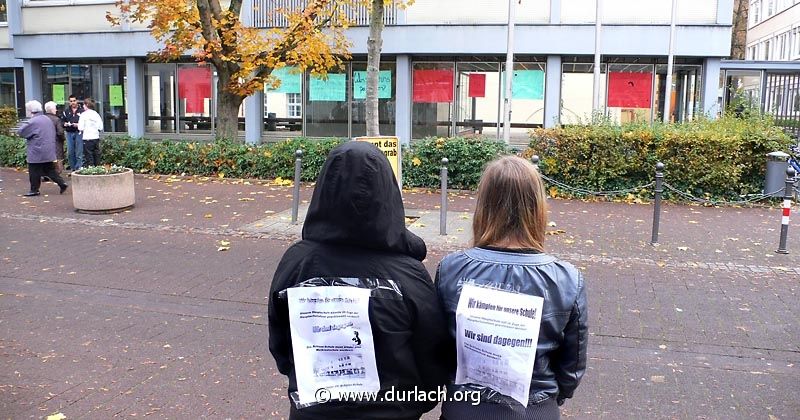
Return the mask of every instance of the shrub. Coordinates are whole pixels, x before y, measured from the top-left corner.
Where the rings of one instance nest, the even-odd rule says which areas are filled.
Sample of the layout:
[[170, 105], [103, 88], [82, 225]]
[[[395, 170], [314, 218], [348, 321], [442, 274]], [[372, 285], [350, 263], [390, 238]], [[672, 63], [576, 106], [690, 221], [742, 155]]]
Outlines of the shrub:
[[655, 123], [651, 126], [642, 124], [575, 126], [552, 129], [537, 129], [532, 132], [530, 146], [525, 155], [539, 154], [543, 173], [567, 184], [597, 191], [617, 190], [647, 184], [652, 180], [656, 161], [665, 163], [665, 181], [677, 189], [699, 196], [711, 196], [719, 198], [734, 198], [740, 195], [758, 193], [762, 191], [766, 153], [777, 150], [786, 150], [792, 141], [779, 127], [775, 127], [771, 117], [749, 114], [742, 119], [727, 115], [715, 120], [702, 119], [680, 124]]
[[0, 166], [19, 167], [26, 166], [27, 162], [26, 155], [26, 147], [25, 140], [19, 137], [15, 136], [0, 135]]
[[212, 175], [241, 178], [294, 178], [295, 150], [300, 149], [304, 151], [301, 179], [307, 181], [315, 181], [330, 150], [342, 143], [342, 139], [327, 139], [315, 140], [304, 138], [288, 139], [282, 142], [255, 146], [224, 140], [219, 140], [212, 142], [186, 142], [169, 140], [154, 141], [124, 137], [107, 137], [102, 144], [102, 157], [104, 162], [125, 166], [141, 173]]
[[4, 107], [0, 107], [0, 135], [10, 135], [13, 128], [17, 125], [18, 121], [18, 114], [16, 108], [7, 106], [2, 106]]
[[84, 167], [74, 172], [75, 174], [82, 175], [103, 175], [118, 174], [126, 171], [127, 168], [114, 165], [101, 165], [99, 166], [90, 166]]
[[440, 171], [442, 158], [448, 158], [448, 180], [449, 186], [455, 189], [472, 189], [476, 188], [485, 165], [500, 155], [509, 154], [510, 150], [503, 142], [479, 138], [426, 138], [413, 143], [410, 148], [404, 148], [402, 166], [404, 185], [410, 187], [440, 187]]

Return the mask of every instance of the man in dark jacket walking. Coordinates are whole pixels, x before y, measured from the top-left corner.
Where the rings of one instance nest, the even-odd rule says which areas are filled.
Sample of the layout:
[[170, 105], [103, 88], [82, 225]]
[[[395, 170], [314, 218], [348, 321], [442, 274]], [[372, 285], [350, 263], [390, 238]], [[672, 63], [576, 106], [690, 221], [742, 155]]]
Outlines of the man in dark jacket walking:
[[[289, 377], [290, 419], [416, 419], [436, 406], [437, 400], [430, 397], [445, 383], [454, 363], [453, 345], [448, 336], [445, 319], [428, 272], [421, 262], [426, 257], [426, 247], [421, 239], [406, 229], [402, 199], [388, 160], [375, 146], [364, 142], [349, 142], [331, 151], [318, 178], [303, 229], [302, 239], [287, 250], [278, 266], [271, 286], [269, 310], [269, 347], [280, 372]], [[300, 291], [304, 294], [332, 292], [342, 296], [368, 295], [368, 310], [333, 303], [324, 308], [335, 313], [346, 313], [349, 319], [317, 319], [296, 314], [313, 306], [312, 302], [329, 302], [325, 299], [293, 299]], [[363, 391], [372, 371], [376, 372], [371, 391], [379, 391], [374, 401], [347, 402], [337, 397], [341, 391]], [[413, 390], [428, 393], [428, 398], [410, 397], [407, 392]], [[317, 390], [309, 395], [302, 390]]]
[[29, 169], [30, 191], [23, 196], [40, 196], [41, 177], [46, 176], [59, 185], [61, 194], [69, 187], [56, 171], [54, 163], [56, 159], [56, 132], [55, 127], [48, 117], [42, 114], [42, 106], [40, 102], [34, 100], [26, 103], [26, 111], [31, 118], [21, 124], [18, 130], [18, 134], [27, 140], [27, 158]]
[[80, 114], [84, 111], [83, 107], [79, 104], [75, 95], [70, 95], [68, 99], [68, 103], [63, 113], [62, 118], [66, 133], [68, 162], [72, 171], [80, 169], [83, 165], [83, 143], [81, 135], [78, 129], [78, 125]]

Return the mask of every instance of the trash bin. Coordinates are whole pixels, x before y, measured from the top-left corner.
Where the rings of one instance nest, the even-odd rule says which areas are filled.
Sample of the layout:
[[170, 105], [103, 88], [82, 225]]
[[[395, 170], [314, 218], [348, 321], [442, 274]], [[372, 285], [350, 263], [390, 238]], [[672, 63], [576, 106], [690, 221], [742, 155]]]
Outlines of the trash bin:
[[271, 113], [271, 112], [267, 114], [267, 131], [276, 131], [277, 129], [276, 113]]
[[776, 151], [767, 154], [767, 163], [764, 193], [768, 194], [772, 197], [782, 197], [786, 178], [786, 170], [788, 166], [788, 159], [789, 155], [787, 153]]

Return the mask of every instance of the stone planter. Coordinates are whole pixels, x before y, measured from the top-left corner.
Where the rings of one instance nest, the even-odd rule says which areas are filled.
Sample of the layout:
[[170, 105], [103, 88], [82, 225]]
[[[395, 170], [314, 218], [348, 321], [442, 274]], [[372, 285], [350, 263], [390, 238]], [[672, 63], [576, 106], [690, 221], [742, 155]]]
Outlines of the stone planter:
[[134, 174], [130, 168], [124, 172], [104, 175], [84, 175], [75, 173], [71, 174], [71, 186], [73, 202], [76, 211], [83, 213], [112, 213], [122, 211], [133, 207], [135, 203]]

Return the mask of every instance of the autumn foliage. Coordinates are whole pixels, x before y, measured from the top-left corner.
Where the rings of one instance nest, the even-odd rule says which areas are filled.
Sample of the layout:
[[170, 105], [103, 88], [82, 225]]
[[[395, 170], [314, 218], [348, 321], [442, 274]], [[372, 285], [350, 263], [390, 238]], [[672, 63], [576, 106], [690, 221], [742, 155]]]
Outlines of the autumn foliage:
[[113, 26], [127, 22], [147, 24], [152, 36], [164, 46], [150, 55], [150, 61], [176, 61], [188, 55], [201, 63], [210, 63], [215, 67], [218, 77], [218, 137], [235, 138], [237, 130], [237, 112], [244, 98], [268, 85], [275, 86], [280, 82], [270, 76], [273, 70], [286, 66], [292, 66], [324, 75], [330, 69], [340, 66], [349, 56], [349, 45], [343, 31], [348, 25], [345, 7], [361, 0], [309, 0], [303, 10], [277, 9], [271, 12], [284, 15], [289, 26], [282, 28], [259, 29], [247, 26], [240, 20], [242, 0], [223, 2], [216, 0], [121, 0], [116, 2], [117, 12], [107, 12], [106, 18]]

